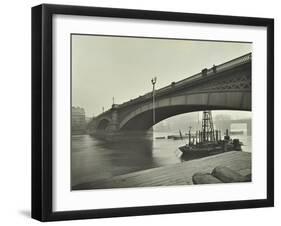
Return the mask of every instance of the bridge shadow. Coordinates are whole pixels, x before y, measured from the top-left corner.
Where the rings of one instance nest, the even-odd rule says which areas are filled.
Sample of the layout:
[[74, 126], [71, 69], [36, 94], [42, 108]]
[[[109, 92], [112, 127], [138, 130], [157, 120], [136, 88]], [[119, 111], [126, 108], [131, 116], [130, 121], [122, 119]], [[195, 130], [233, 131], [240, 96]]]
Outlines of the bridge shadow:
[[104, 170], [108, 170], [113, 176], [136, 171], [155, 167], [155, 163], [153, 157], [153, 135], [151, 132], [135, 131], [133, 132], [121, 132], [113, 134], [93, 135], [92, 134], [91, 138], [95, 143], [94, 147], [92, 147], [98, 154], [106, 164], [104, 164]]

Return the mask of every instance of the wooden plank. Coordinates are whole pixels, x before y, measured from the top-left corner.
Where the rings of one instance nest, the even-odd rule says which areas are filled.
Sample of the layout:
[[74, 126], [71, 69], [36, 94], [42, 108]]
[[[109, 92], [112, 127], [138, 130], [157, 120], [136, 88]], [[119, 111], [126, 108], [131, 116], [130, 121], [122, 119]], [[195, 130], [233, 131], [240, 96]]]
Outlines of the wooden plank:
[[243, 176], [251, 173], [251, 153], [244, 152], [238, 151], [232, 151], [195, 160], [183, 162], [175, 164], [162, 167], [145, 170], [131, 173], [119, 176], [115, 176], [111, 178], [104, 180], [95, 181], [75, 186], [74, 190], [79, 189], [109, 188], [143, 187], [152, 186], [185, 185], [192, 184], [192, 175], [198, 172], [207, 173], [211, 173], [213, 169], [217, 166], [224, 166], [229, 168], [238, 172]]

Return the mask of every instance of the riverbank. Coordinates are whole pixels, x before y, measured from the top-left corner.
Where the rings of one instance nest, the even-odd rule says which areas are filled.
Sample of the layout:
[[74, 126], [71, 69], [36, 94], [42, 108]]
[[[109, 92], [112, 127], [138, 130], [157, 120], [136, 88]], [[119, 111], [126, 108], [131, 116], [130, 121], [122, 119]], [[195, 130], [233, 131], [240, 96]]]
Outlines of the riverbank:
[[72, 190], [98, 189], [115, 188], [143, 187], [160, 186], [181, 185], [185, 185], [192, 184], [192, 175], [197, 172], [210, 173], [217, 166], [224, 166], [236, 171], [242, 175], [245, 176], [251, 173], [251, 153], [244, 152], [238, 151], [233, 151], [224, 153], [185, 162], [178, 163], [166, 166], [144, 170], [132, 173], [112, 177], [108, 179], [100, 180], [73, 186]]

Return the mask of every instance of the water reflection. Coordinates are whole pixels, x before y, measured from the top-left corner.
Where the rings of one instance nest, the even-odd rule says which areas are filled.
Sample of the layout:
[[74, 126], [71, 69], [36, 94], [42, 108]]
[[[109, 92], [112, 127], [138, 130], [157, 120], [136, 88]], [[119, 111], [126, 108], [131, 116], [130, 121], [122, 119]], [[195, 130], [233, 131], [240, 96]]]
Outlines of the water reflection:
[[148, 134], [123, 134], [121, 139], [117, 142], [115, 136], [114, 141], [110, 142], [87, 135], [76, 135], [72, 136], [72, 177], [71, 175], [72, 185], [76, 185], [82, 183], [111, 177], [117, 175], [121, 175], [127, 173], [155, 167], [153, 160], [153, 156], [152, 152], [153, 148], [153, 137]]

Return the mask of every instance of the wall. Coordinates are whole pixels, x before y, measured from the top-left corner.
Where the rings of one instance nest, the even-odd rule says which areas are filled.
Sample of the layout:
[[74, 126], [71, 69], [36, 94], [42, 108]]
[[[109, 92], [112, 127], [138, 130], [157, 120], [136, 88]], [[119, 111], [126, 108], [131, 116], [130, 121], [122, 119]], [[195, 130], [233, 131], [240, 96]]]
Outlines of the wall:
[[[0, 93], [1, 113], [1, 144], [0, 173], [1, 179], [0, 200], [1, 225], [38, 225], [38, 222], [29, 218], [30, 210], [30, 160], [31, 152], [30, 133], [31, 129], [30, 122], [31, 95], [30, 74], [30, 7], [42, 2], [34, 0], [25, 1], [15, 0], [14, 1], [1, 1], [1, 34], [0, 38], [1, 74]], [[60, 1], [48, 1], [48, 3], [103, 6], [108, 7], [135, 8], [155, 10], [178, 11], [198, 13], [226, 14], [246, 16], [269, 17], [275, 17], [276, 39], [276, 62], [280, 61], [281, 19], [279, 2], [273, 0], [261, 1], [246, 1], [242, 0], [230, 1], [217, 0], [209, 1], [198, 0], [194, 1], [187, 1], [173, 0], [168, 1], [144, 0], [128, 0], [86, 1], [62, 0]], [[184, 225], [188, 223], [196, 225], [227, 225], [265, 225], [278, 220], [281, 209], [280, 187], [281, 183], [280, 175], [281, 166], [276, 164], [276, 208], [270, 208], [227, 211], [165, 215], [108, 219], [78, 221], [54, 223], [56, 225], [148, 225]], [[281, 105], [276, 104], [281, 95], [281, 89], [275, 91], [276, 115], [281, 115]], [[276, 64], [276, 86], [281, 83], [280, 75], [281, 71], [280, 64]], [[276, 138], [281, 136], [281, 131], [276, 129], [281, 126], [281, 117], [275, 120]], [[276, 159], [280, 159], [281, 139], [276, 139]]]

